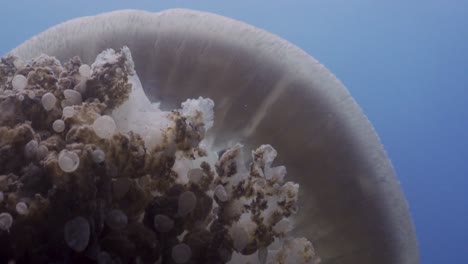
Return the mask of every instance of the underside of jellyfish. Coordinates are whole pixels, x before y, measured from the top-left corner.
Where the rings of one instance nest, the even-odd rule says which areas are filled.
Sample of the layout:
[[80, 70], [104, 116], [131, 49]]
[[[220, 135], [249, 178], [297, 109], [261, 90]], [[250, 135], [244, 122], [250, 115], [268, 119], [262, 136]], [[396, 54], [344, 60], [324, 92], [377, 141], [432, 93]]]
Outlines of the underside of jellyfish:
[[67, 263], [319, 263], [310, 241], [290, 235], [297, 209], [299, 185], [285, 180], [287, 167], [274, 165], [277, 153], [273, 147], [265, 144], [252, 151], [249, 159], [242, 144], [237, 143], [222, 151], [214, 151], [205, 137], [207, 131], [213, 126], [215, 102], [208, 98], [187, 99], [178, 110], [164, 111], [147, 98], [137, 76], [129, 48], [123, 47], [120, 51], [106, 50], [99, 54], [92, 65], [83, 64], [77, 56], [63, 64], [53, 57], [43, 55], [26, 62], [12, 56], [1, 59], [0, 67], [0, 262]]

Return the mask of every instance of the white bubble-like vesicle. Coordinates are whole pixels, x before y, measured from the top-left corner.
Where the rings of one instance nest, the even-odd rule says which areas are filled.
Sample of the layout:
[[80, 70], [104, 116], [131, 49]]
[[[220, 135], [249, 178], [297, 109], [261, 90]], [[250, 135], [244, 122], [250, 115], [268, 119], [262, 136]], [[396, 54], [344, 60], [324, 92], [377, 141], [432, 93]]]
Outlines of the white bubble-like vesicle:
[[60, 104], [62, 108], [64, 108], [68, 106], [72, 106], [72, 103], [65, 99], [61, 101]]
[[46, 93], [42, 96], [41, 101], [42, 105], [45, 110], [48, 111], [52, 110], [54, 107], [57, 101], [57, 98], [51, 93]]
[[273, 226], [273, 231], [278, 233], [283, 234], [287, 233], [292, 230], [292, 225], [289, 219], [286, 218], [281, 220]]
[[71, 106], [68, 106], [64, 107], [62, 111], [63, 117], [68, 118], [72, 117], [75, 113], [75, 111], [73, 107]]
[[199, 97], [198, 99], [189, 99], [181, 104], [182, 108], [180, 112], [183, 116], [187, 118], [188, 122], [193, 123], [191, 124], [203, 123], [205, 130], [209, 129], [213, 126], [214, 114], [213, 110], [214, 106], [214, 101], [208, 98]]
[[60, 133], [64, 131], [65, 129], [65, 124], [63, 120], [59, 119], [58, 119], [53, 122], [52, 127], [55, 132]]
[[121, 68], [117, 68], [116, 67], [115, 72], [117, 76], [120, 76], [124, 73], [123, 72]]
[[158, 232], [165, 233], [171, 231], [174, 226], [174, 222], [171, 218], [167, 216], [162, 214], [159, 214], [154, 217], [154, 224], [155, 228]]
[[90, 66], [86, 64], [82, 64], [79, 68], [79, 72], [82, 77], [89, 78], [91, 77], [92, 73]]
[[128, 220], [127, 216], [120, 210], [114, 209], [110, 211], [109, 211], [106, 217], [106, 222], [109, 227], [115, 230], [119, 230], [124, 228], [127, 224], [128, 222]]
[[36, 95], [37, 94], [33, 91], [29, 91], [27, 94], [30, 99], [34, 99]]
[[283, 182], [286, 175], [287, 171], [285, 166], [278, 166], [276, 167], [265, 167], [265, 176], [267, 180], [273, 180], [279, 183], [281, 183]]
[[35, 140], [31, 140], [26, 144], [24, 149], [24, 153], [27, 158], [32, 158], [36, 156], [38, 149], [39, 143]]
[[39, 160], [40, 160], [44, 159], [47, 155], [49, 150], [48, 150], [47, 146], [43, 145], [39, 145], [37, 149], [36, 156]]
[[68, 221], [65, 225], [64, 230], [64, 236], [66, 244], [72, 249], [77, 252], [81, 252], [86, 249], [89, 242], [90, 236], [90, 229], [89, 222], [83, 217], [80, 216]]
[[27, 204], [24, 202], [19, 202], [16, 204], [16, 208], [15, 208], [17, 213], [21, 215], [27, 215], [29, 213], [29, 209]]
[[92, 152], [92, 158], [95, 163], [101, 163], [105, 160], [106, 156], [103, 150], [99, 149], [97, 149]]
[[214, 190], [214, 193], [217, 199], [222, 202], [226, 202], [228, 199], [228, 195], [223, 185], [217, 185]]
[[18, 58], [16, 58], [13, 63], [15, 67], [17, 70], [21, 70], [25, 68], [26, 67], [26, 63], [20, 59]]
[[74, 171], [78, 168], [80, 161], [79, 157], [78, 156], [75, 152], [66, 150], [62, 150], [59, 155], [58, 160], [58, 164], [62, 171], [69, 173]]
[[18, 100], [20, 101], [24, 101], [24, 95], [22, 94], [18, 94], [17, 97]]
[[187, 176], [189, 180], [190, 181], [194, 183], [198, 183], [203, 177], [203, 170], [199, 168], [194, 168], [196, 169], [192, 169], [187, 172]]
[[178, 203], [178, 215], [183, 216], [187, 215], [188, 214], [194, 210], [196, 206], [197, 199], [194, 193], [190, 191], [186, 191], [179, 196]]
[[65, 89], [63, 93], [66, 100], [67, 101], [72, 105], [80, 105], [82, 102], [82, 96], [80, 92], [70, 89]]
[[13, 223], [13, 217], [8, 213], [1, 213], [0, 216], [0, 230], [7, 231], [10, 229]]
[[192, 253], [191, 249], [187, 244], [183, 243], [177, 245], [172, 248], [172, 257], [174, 261], [175, 262], [179, 264], [181, 263], [185, 263], [189, 261], [192, 255]]
[[109, 116], [105, 115], [103, 115], [96, 119], [93, 124], [93, 128], [97, 136], [101, 138], [107, 139], [112, 137], [114, 134], [116, 130], [116, 125], [113, 118]]
[[232, 233], [233, 245], [235, 249], [239, 252], [240, 252], [246, 247], [249, 242], [249, 236], [245, 228], [239, 226], [235, 226], [237, 227], [234, 227]]
[[20, 92], [26, 88], [27, 84], [27, 79], [24, 75], [18, 74], [19, 75], [15, 75], [12, 80], [12, 86], [14, 91]]
[[282, 243], [281, 248], [277, 251], [275, 255], [275, 259], [281, 261], [281, 263], [318, 263], [315, 251], [310, 241], [305, 238], [285, 238]]

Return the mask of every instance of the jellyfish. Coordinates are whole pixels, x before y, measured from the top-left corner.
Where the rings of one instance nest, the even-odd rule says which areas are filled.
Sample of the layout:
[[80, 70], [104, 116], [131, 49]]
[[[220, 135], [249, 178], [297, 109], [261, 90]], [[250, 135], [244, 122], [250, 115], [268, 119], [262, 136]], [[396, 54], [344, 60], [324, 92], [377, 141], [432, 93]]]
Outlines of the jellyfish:
[[[275, 35], [238, 21], [209, 13], [179, 9], [155, 13], [131, 10], [119, 11], [70, 21], [59, 25], [22, 44], [9, 53], [25, 60], [32, 59], [43, 53], [55, 56], [61, 61], [79, 55], [87, 65], [98, 55], [96, 47], [105, 43], [116, 47], [129, 46], [137, 68], [144, 69], [139, 76], [144, 91], [152, 101], [159, 101], [162, 108], [168, 108], [202, 94], [219, 103], [219, 115], [215, 117], [210, 134], [212, 148], [227, 149], [232, 138], [239, 139], [250, 147], [268, 143], [275, 146], [284, 164], [288, 164], [288, 172], [299, 183], [304, 201], [293, 222], [295, 233], [312, 240], [322, 263], [356, 263], [411, 264], [420, 263], [414, 228], [407, 204], [392, 166], [374, 129], [342, 83], [315, 59], [299, 48]], [[185, 244], [177, 244], [172, 249], [172, 259], [177, 263], [188, 261], [195, 252]], [[98, 123], [94, 127], [97, 134], [103, 131], [102, 138], [108, 138], [114, 131], [112, 122]], [[274, 255], [262, 248], [253, 259], [262, 263]], [[187, 213], [192, 205], [182, 196], [183, 213]], [[268, 176], [267, 180], [275, 179], [275, 174], [282, 175], [285, 171], [282, 167]], [[84, 237], [79, 247], [69, 243], [70, 248], [81, 250], [88, 238]], [[283, 222], [276, 227], [279, 231], [291, 228]], [[290, 246], [305, 245], [300, 239], [291, 241]], [[90, 73], [83, 68], [79, 73], [85, 77]], [[235, 253], [231, 263], [242, 258]], [[23, 87], [23, 80], [18, 79], [17, 88]], [[224, 193], [218, 188], [218, 196], [224, 199]], [[160, 226], [169, 225], [165, 218]], [[310, 247], [300, 248], [310, 253]], [[245, 246], [242, 239], [237, 246]]]

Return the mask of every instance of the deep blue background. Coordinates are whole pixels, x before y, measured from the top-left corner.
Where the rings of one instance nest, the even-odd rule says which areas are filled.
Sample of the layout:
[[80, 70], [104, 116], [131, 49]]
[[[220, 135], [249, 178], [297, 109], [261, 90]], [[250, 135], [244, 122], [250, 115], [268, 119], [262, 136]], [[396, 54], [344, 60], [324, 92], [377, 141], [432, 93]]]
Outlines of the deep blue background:
[[343, 82], [371, 120], [382, 140], [399, 176], [415, 222], [420, 245], [421, 263], [468, 263], [468, 199], [466, 193], [468, 186], [468, 69], [468, 1], [454, 0], [381, 0], [328, 0], [280, 1], [267, 0], [205, 1], [178, 1], [140, 0], [136, 1], [104, 0], [97, 1], [85, 0], [73, 1], [53, 0], [7, 1], [0, 2], [0, 54], [4, 54], [32, 36], [58, 23], [72, 18], [125, 8], [142, 9], [153, 11], [176, 7], [182, 7], [213, 12], [247, 22], [281, 36], [305, 50], [327, 67]]

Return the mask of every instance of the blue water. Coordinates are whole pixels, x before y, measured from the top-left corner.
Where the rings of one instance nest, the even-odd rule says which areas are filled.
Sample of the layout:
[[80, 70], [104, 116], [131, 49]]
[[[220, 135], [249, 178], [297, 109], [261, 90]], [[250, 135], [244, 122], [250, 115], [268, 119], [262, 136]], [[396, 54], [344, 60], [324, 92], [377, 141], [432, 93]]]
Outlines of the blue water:
[[420, 244], [421, 263], [468, 263], [468, 106], [468, 1], [456, 0], [415, 0], [411, 1], [337, 0], [274, 1], [270, 0], [203, 1], [117, 0], [100, 1], [82, 0], [78, 1], [40, 0], [22, 1], [17, 0], [1, 2], [0, 54], [5, 53], [30, 37], [62, 21], [81, 16], [124, 8], [141, 9], [156, 11], [173, 7], [182, 7], [213, 12], [241, 20], [280, 35], [310, 53], [331, 70], [348, 88], [374, 125], [394, 165], [411, 208]]

